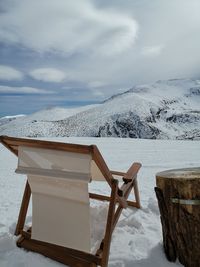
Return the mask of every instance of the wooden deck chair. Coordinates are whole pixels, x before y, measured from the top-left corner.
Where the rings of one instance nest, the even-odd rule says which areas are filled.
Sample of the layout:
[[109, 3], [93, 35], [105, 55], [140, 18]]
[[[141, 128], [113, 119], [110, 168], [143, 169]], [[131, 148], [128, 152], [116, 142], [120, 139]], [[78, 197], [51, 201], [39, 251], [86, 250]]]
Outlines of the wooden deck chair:
[[[81, 266], [107, 266], [108, 262], [112, 233], [123, 209], [129, 206], [140, 208], [140, 203], [137, 182], [137, 173], [141, 166], [141, 163], [133, 163], [126, 173], [109, 170], [105, 162], [98, 149], [95, 145], [86, 145], [70, 144], [55, 142], [0, 136], [0, 142], [18, 157], [18, 165], [16, 172], [28, 175], [17, 224], [15, 234], [20, 236], [17, 242], [18, 246], [28, 250], [36, 252], [67, 265], [76, 267]], [[103, 238], [98, 249], [93, 253], [91, 253], [89, 214], [89, 198], [106, 201], [109, 201], [109, 205], [106, 226]], [[88, 192], [88, 183], [93, 180], [103, 180], [107, 182], [111, 189], [111, 195], [107, 196]], [[31, 195], [32, 193], [32, 227], [25, 231], [25, 221]], [[127, 200], [132, 189], [134, 190], [135, 197], [135, 201]], [[121, 187], [118, 186], [118, 180], [113, 176], [121, 176], [123, 183]]]

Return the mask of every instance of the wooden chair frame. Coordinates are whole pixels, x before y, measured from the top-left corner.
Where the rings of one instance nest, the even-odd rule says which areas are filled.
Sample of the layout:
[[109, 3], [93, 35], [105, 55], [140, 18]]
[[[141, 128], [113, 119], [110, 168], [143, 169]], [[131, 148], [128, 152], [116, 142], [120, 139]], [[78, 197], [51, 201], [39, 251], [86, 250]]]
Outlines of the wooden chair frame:
[[[89, 193], [90, 198], [102, 201], [110, 201], [109, 206], [105, 234], [100, 246], [98, 250], [93, 254], [44, 242], [32, 239], [31, 236], [31, 228], [25, 232], [24, 226], [30, 199], [31, 195], [31, 190], [28, 181], [26, 183], [18, 219], [15, 232], [16, 236], [21, 235], [17, 241], [17, 246], [32, 251], [39, 253], [52, 259], [67, 265], [75, 267], [91, 267], [98, 266], [107, 267], [108, 262], [112, 233], [117, 223], [123, 209], [129, 206], [140, 208], [140, 201], [137, 182], [137, 174], [141, 166], [141, 163], [133, 163], [126, 173], [115, 171], [111, 171], [107, 166], [97, 147], [94, 145], [86, 146], [88, 145], [69, 144], [57, 142], [45, 141], [30, 139], [17, 138], [5, 136], [0, 136], [0, 142], [18, 157], [18, 147], [22, 146], [38, 148], [53, 149], [72, 152], [91, 154], [93, 159], [108, 183], [111, 189], [111, 195], [107, 196], [93, 193]], [[121, 176], [123, 180], [123, 183], [121, 187], [118, 186], [118, 180], [112, 177], [114, 175]], [[127, 200], [133, 188], [135, 196], [135, 201], [129, 201]]]

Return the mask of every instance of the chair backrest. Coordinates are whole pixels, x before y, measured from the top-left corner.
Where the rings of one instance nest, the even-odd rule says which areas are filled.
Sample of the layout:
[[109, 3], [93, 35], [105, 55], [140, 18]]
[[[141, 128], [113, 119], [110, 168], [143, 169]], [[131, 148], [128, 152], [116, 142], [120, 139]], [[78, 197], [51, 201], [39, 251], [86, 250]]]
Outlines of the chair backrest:
[[65, 151], [55, 150], [40, 148], [21, 146], [19, 146], [18, 151], [18, 167], [16, 171], [17, 173], [21, 173], [50, 176], [55, 177], [65, 178], [74, 180], [75, 179], [83, 181], [84, 180], [89, 182], [92, 178], [92, 180], [100, 181], [105, 180], [105, 178], [97, 166], [95, 162], [92, 158], [91, 154], [84, 154]]
[[41, 148], [33, 147], [19, 146], [18, 151], [18, 167], [16, 172], [29, 174], [49, 176], [53, 177], [70, 179], [73, 180], [78, 180], [82, 181], [89, 182], [91, 178], [91, 162], [92, 158], [90, 154], [84, 154], [65, 151], [56, 150]]
[[32, 194], [32, 238], [38, 240], [47, 242], [88, 252], [91, 250], [90, 217], [88, 183], [93, 179], [106, 181], [103, 175], [92, 158], [91, 153], [78, 153], [53, 149], [49, 149], [34, 147], [18, 146], [18, 166], [16, 170], [17, 173], [27, 174], [28, 179]]

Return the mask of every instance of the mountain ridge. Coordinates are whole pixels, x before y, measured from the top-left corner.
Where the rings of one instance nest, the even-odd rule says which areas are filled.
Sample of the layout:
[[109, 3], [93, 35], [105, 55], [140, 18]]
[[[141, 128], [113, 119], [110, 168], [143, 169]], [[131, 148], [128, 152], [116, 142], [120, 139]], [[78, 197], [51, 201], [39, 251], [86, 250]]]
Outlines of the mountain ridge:
[[75, 110], [71, 113], [66, 111], [66, 115], [60, 116], [55, 114], [54, 120], [41, 120], [41, 112], [38, 112], [38, 119], [31, 120], [31, 115], [24, 118], [19, 118], [14, 121], [0, 127], [0, 134], [5, 134], [17, 136], [41, 137], [46, 136], [52, 137], [55, 136], [71, 136], [118, 137], [158, 139], [183, 139], [200, 140], [200, 80], [196, 79], [171, 79], [148, 84], [135, 86], [124, 92], [114, 95], [103, 102], [103, 103]]

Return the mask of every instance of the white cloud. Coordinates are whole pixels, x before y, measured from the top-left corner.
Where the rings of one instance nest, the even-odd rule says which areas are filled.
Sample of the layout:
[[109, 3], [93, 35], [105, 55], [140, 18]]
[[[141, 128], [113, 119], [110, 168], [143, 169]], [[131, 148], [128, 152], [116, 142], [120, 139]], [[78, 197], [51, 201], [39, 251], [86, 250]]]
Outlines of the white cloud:
[[148, 57], [156, 56], [160, 55], [164, 47], [163, 45], [157, 45], [155, 46], [146, 46], [142, 48], [141, 54], [145, 56], [150, 56]]
[[[7, 59], [8, 65], [17, 63], [29, 70], [36, 70], [43, 66], [58, 69], [67, 74], [57, 92], [63, 93], [62, 85], [68, 91], [72, 88], [78, 91], [80, 86], [83, 90], [92, 89], [100, 89], [106, 95], [115, 94], [118, 88], [127, 89], [136, 84], [153, 82], [153, 80], [183, 77], [199, 77], [200, 55], [199, 51], [200, 43], [200, 18], [199, 14], [200, 6], [200, 0], [184, 0], [163, 1], [159, 0], [147, 1], [95, 0], [77, 0], [73, 1], [61, 0], [1, 0], [2, 10], [0, 18], [0, 40], [11, 54]], [[48, 74], [38, 76], [36, 79], [50, 79]], [[34, 53], [30, 49], [42, 53]], [[139, 26], [138, 30], [137, 21]]]
[[106, 85], [106, 83], [101, 81], [92, 81], [88, 83], [88, 87], [91, 88], [97, 88], [102, 87]]
[[33, 70], [29, 73], [31, 77], [37, 80], [43, 81], [46, 82], [61, 82], [65, 80], [66, 76], [66, 75], [63, 71], [53, 68], [41, 68]]
[[101, 91], [96, 89], [92, 89], [94, 90], [91, 90], [91, 92], [94, 97], [101, 98], [105, 97], [105, 94]]
[[136, 21], [130, 16], [126, 14], [122, 14], [113, 10], [99, 9], [95, 7], [93, 0], [75, 0], [77, 1], [55, 0], [13, 0], [12, 5], [8, 5], [6, 12], [1, 14], [0, 21], [0, 40], [7, 43], [20, 44], [33, 50], [40, 52], [52, 52], [69, 54], [77, 52], [81, 53], [90, 52], [99, 53], [107, 55], [111, 55], [122, 52], [128, 48], [132, 47], [136, 37], [138, 28]]
[[43, 89], [41, 89], [30, 87], [25, 87], [27, 86], [22, 87], [18, 87], [4, 86], [0, 86], [0, 93], [7, 94], [54, 94], [54, 92], [52, 91], [47, 91]]
[[13, 80], [22, 80], [23, 78], [23, 73], [11, 67], [3, 65], [0, 65], [0, 80], [10, 81]]

